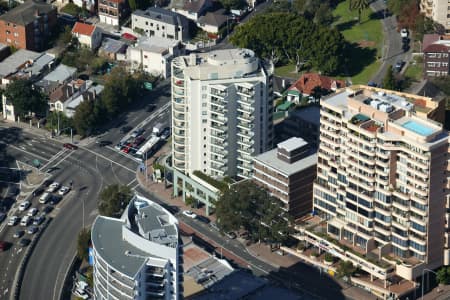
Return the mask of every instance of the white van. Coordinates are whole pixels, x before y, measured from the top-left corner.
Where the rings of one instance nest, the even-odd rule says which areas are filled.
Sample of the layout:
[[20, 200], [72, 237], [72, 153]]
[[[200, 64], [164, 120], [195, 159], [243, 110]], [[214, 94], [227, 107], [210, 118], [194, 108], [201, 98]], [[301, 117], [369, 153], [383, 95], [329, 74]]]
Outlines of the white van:
[[25, 216], [21, 219], [20, 225], [23, 226], [27, 226], [29, 225], [31, 221], [31, 217], [27, 215]]
[[40, 203], [44, 204], [48, 202], [50, 200], [51, 196], [51, 194], [47, 192], [45, 193], [40, 197], [39, 202]]

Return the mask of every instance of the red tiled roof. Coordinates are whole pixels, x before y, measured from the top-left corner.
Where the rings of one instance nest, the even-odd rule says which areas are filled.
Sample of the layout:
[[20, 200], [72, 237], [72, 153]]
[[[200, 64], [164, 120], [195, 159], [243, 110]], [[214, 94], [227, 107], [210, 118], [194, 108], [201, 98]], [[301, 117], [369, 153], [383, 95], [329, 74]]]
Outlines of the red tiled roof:
[[95, 29], [95, 26], [88, 24], [77, 22], [76, 22], [72, 30], [72, 33], [77, 33], [81, 35], [91, 36]]
[[341, 80], [337, 80], [330, 77], [320, 75], [316, 73], [304, 73], [288, 90], [296, 90], [304, 94], [308, 95], [312, 94], [314, 88], [318, 86], [324, 89], [331, 90], [335, 90], [346, 86], [345, 82]]
[[423, 52], [425, 53], [432, 52], [449, 52], [450, 54], [450, 47], [442, 44], [432, 44], [425, 48]]

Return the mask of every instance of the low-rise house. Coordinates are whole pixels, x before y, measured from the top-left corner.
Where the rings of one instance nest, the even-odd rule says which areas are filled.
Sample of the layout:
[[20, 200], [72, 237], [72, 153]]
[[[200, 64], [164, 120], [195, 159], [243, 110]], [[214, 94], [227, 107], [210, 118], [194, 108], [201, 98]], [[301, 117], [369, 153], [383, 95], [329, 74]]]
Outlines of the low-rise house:
[[96, 50], [101, 44], [102, 38], [102, 32], [100, 28], [94, 25], [87, 24], [78, 22], [76, 22], [72, 30], [72, 35], [77, 38], [79, 43], [84, 46], [90, 49]]
[[49, 4], [43, 1], [30, 0], [24, 2], [0, 16], [0, 42], [13, 46], [16, 48], [40, 51], [44, 49], [47, 41], [48, 41], [53, 30], [57, 24], [57, 17], [56, 8]]
[[132, 13], [132, 29], [138, 32], [139, 31], [149, 37], [158, 37], [171, 40], [183, 41], [189, 39], [189, 23], [186, 17], [175, 12], [157, 7], [150, 7], [144, 11], [142, 10], [137, 10]]
[[424, 75], [427, 77], [433, 77], [446, 76], [450, 74], [450, 35], [449, 35], [428, 34], [424, 36], [423, 44], [424, 60]]
[[137, 44], [128, 48], [127, 51], [127, 60], [129, 61], [131, 70], [138, 70], [140, 69], [148, 73], [156, 76], [160, 75], [165, 78], [170, 77], [171, 67], [171, 62], [173, 58], [182, 54], [183, 49], [179, 41], [153, 37], [154, 38], [143, 38], [139, 39]]
[[86, 81], [80, 79], [74, 80], [57, 88], [55, 91], [50, 94], [49, 99], [49, 111], [59, 111], [65, 114], [66, 116], [71, 118], [75, 113], [76, 107], [82, 102], [86, 100], [89, 101], [94, 101], [97, 97], [103, 90], [103, 85], [94, 85], [92, 81], [88, 80]]
[[269, 191], [271, 195], [279, 199], [284, 205], [283, 209], [287, 211], [292, 217], [297, 218], [306, 215], [312, 211], [312, 190], [313, 182], [316, 177], [316, 173], [317, 155], [310, 148], [307, 142], [300, 138], [294, 137], [278, 144], [276, 149], [271, 150], [254, 157], [253, 179], [256, 183]]
[[16, 73], [23, 69], [28, 65], [32, 64], [34, 60], [35, 60], [42, 55], [36, 52], [24, 49], [20, 49], [5, 59], [0, 63], [0, 77], [2, 88], [9, 82], [6, 78], [11, 75]]
[[124, 0], [100, 0], [98, 3], [98, 13], [100, 22], [105, 23], [110, 25], [119, 26], [124, 19], [128, 16], [130, 11], [128, 6], [128, 2]]
[[110, 38], [105, 38], [102, 43], [101, 47], [100, 47], [98, 52], [99, 54], [112, 60], [117, 60], [122, 61], [126, 59], [126, 56], [127, 44], [119, 40], [117, 40]]
[[218, 34], [220, 29], [225, 26], [229, 26], [229, 22], [233, 22], [233, 18], [216, 12], [207, 12], [204, 16], [200, 17], [197, 23], [198, 27], [207, 32], [215, 34]]
[[[315, 73], [305, 73], [288, 89], [287, 96], [287, 100], [294, 103], [299, 104], [302, 97], [309, 96], [313, 96], [317, 93], [318, 94], [325, 94], [336, 91], [338, 89], [346, 86], [346, 83], [344, 81], [335, 79]], [[317, 99], [310, 99], [314, 102], [319, 101], [320, 97]]]
[[184, 0], [186, 1], [183, 1], [179, 4], [175, 4], [172, 10], [180, 14], [185, 16], [185, 17], [194, 21], [195, 22], [197, 22], [201, 16], [205, 14], [208, 10], [212, 8], [213, 5], [211, 0]]
[[43, 80], [48, 81], [55, 82], [59, 84], [63, 84], [71, 80], [75, 77], [77, 70], [76, 68], [67, 66], [68, 65], [61, 64], [56, 67], [56, 68], [43, 78]]

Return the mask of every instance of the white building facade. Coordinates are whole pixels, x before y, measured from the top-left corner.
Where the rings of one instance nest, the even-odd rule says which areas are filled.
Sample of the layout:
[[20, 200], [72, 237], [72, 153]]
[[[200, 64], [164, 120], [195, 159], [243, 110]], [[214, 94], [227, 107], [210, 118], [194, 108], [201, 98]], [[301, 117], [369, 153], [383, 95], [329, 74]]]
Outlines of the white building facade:
[[254, 55], [253, 51], [246, 49], [229, 49], [175, 58], [172, 63], [172, 123], [173, 129], [172, 150], [173, 167], [186, 174], [192, 174], [194, 170], [199, 170], [210, 176], [217, 177], [232, 176], [230, 177], [250, 178], [252, 171], [252, 157], [272, 148], [273, 128], [272, 66], [266, 65]]
[[92, 239], [94, 270], [94, 299], [179, 299], [179, 271], [178, 266], [179, 262], [178, 239], [178, 222], [176, 218], [159, 205], [145, 198], [135, 195], [120, 219], [98, 216], [92, 228]]
[[436, 22], [444, 26], [446, 31], [446, 34], [450, 34], [450, 2], [447, 0], [420, 0], [420, 6], [421, 12], [423, 13], [428, 17], [432, 19]]

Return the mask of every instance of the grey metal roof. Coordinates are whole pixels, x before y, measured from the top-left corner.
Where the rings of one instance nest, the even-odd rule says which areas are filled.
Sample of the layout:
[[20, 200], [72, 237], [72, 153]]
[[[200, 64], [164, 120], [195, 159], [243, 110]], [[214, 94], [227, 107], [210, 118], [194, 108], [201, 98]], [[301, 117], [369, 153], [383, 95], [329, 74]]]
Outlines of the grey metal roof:
[[280, 173], [285, 174], [289, 176], [303, 170], [308, 168], [317, 164], [317, 153], [310, 154], [310, 155], [291, 164], [281, 160], [277, 157], [277, 153], [278, 149], [274, 149], [263, 153], [255, 157], [254, 156], [254, 160], [279, 171]]
[[[95, 221], [92, 228], [92, 232], [91, 236], [93, 245], [100, 256], [112, 267], [130, 278], [134, 278], [142, 267], [146, 260], [146, 258], [149, 254], [123, 240], [122, 235], [122, 227], [125, 225], [123, 220], [98, 216]], [[136, 256], [128, 256], [124, 254], [129, 251]]]
[[134, 12], [133, 15], [144, 17], [149, 19], [154, 20], [160, 21], [169, 24], [179, 26], [186, 26], [187, 24], [187, 19], [183, 16], [175, 12], [161, 8], [157, 7], [150, 7], [144, 11], [139, 9]]
[[13, 73], [15, 73], [20, 66], [28, 61], [32, 61], [39, 57], [41, 55], [40, 53], [24, 49], [20, 49], [5, 59], [0, 63], [0, 77], [4, 77]]
[[187, 271], [186, 274], [194, 278], [196, 282], [206, 287], [211, 286], [225, 277], [232, 273], [235, 270], [224, 260], [220, 260], [214, 257], [211, 257], [194, 266]]
[[24, 70], [27, 72], [31, 72], [32, 75], [37, 75], [41, 73], [43, 69], [53, 61], [55, 60], [55, 57], [46, 53], [44, 53], [33, 62], [32, 66], [29, 67]]
[[73, 77], [77, 70], [76, 68], [67, 66], [68, 65], [60, 64], [51, 72], [46, 76], [42, 79], [45, 80], [62, 83], [64, 82], [70, 78]]
[[109, 38], [105, 38], [103, 41], [101, 48], [101, 50], [106, 52], [109, 53], [115, 53], [124, 52], [126, 48], [126, 43], [125, 43], [121, 41]]
[[308, 144], [308, 143], [301, 138], [299, 137], [293, 137], [277, 144], [277, 148], [282, 148], [289, 152], [304, 146]]
[[53, 10], [57, 10], [53, 6], [43, 1], [38, 1], [28, 0], [19, 5], [11, 10], [5, 13], [4, 15], [0, 16], [0, 19], [13, 23], [22, 25], [26, 25], [33, 22], [37, 18], [36, 13], [40, 15], [42, 14], [46, 14]]

